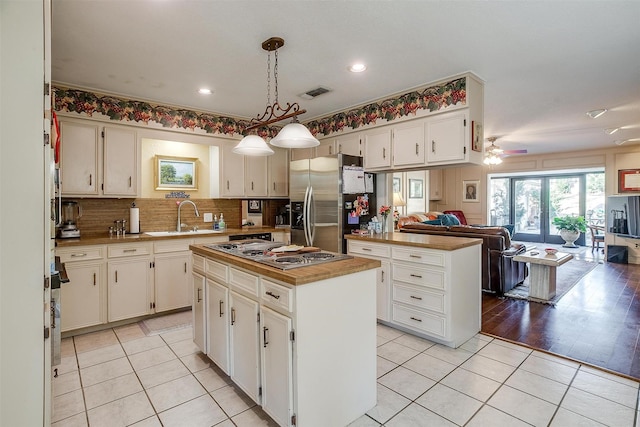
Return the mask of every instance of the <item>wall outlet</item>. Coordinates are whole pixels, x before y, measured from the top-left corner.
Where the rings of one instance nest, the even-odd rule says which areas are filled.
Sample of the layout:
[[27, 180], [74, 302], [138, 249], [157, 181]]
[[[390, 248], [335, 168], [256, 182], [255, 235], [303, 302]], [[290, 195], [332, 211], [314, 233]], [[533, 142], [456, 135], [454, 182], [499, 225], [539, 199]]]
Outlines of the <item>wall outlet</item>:
[[211, 213], [204, 213], [203, 218], [204, 216], [204, 221], [205, 223], [209, 222], [213, 222], [213, 214]]

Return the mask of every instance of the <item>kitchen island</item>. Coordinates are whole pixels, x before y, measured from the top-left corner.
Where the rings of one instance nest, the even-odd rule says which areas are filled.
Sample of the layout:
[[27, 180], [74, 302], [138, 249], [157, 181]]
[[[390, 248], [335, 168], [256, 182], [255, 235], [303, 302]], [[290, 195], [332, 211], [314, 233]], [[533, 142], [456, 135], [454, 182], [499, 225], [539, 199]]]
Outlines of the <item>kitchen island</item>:
[[194, 340], [201, 350], [281, 426], [347, 426], [376, 405], [376, 298], [375, 280], [380, 261], [359, 257], [284, 270], [212, 249], [207, 245], [191, 245], [194, 289]]
[[481, 257], [482, 239], [394, 232], [369, 235], [346, 235], [349, 254], [379, 260], [381, 264], [376, 282], [377, 290], [377, 317], [379, 322], [454, 348], [459, 346], [481, 330]]

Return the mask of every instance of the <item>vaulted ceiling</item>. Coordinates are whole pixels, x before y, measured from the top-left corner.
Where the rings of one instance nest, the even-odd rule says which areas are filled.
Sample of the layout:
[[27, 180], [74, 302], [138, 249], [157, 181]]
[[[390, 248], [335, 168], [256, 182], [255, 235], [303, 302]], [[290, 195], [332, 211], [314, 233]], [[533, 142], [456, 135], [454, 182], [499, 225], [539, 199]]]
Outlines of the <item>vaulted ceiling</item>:
[[[263, 113], [267, 102], [267, 55], [260, 43], [272, 36], [284, 37], [285, 45], [278, 50], [278, 86], [280, 103], [297, 102], [308, 112], [299, 118], [304, 122], [471, 70], [485, 81], [484, 137], [498, 136], [497, 144], [506, 149], [527, 149], [530, 154], [617, 146], [613, 141], [640, 144], [640, 1], [329, 1], [82, 0], [53, 0], [52, 68], [53, 80], [58, 84], [243, 118], [251, 118]], [[308, 101], [298, 95], [321, 86], [331, 91]], [[369, 67], [361, 74], [350, 73], [346, 68], [358, 60]], [[587, 117], [587, 111], [606, 107], [610, 111], [595, 120]], [[197, 92], [200, 87], [210, 87], [214, 93], [205, 97]], [[603, 130], [621, 128], [611, 136]], [[271, 75], [272, 102], [274, 80]]]

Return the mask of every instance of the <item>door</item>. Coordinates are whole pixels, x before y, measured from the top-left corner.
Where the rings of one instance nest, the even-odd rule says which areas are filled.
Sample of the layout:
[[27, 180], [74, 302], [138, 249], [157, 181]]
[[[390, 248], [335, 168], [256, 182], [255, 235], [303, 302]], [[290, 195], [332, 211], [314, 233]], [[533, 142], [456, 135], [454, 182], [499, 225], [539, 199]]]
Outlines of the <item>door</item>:
[[192, 288], [189, 278], [191, 252], [187, 252], [164, 254], [155, 256], [155, 308], [157, 312], [186, 307], [190, 305]]
[[99, 144], [98, 133], [98, 126], [94, 124], [87, 124], [74, 122], [60, 121], [60, 132], [61, 142], [60, 146], [61, 190], [63, 195], [98, 195], [98, 148]]
[[292, 325], [292, 320], [264, 306], [261, 311], [261, 322], [262, 344], [261, 348], [262, 376], [262, 409], [275, 420], [278, 425], [288, 426], [293, 410], [293, 365], [292, 358], [293, 350], [291, 337]]
[[342, 199], [340, 186], [341, 178], [341, 167], [338, 155], [329, 157], [319, 157], [310, 160], [310, 194], [308, 198], [308, 219], [307, 232], [311, 237], [310, 245], [332, 252], [342, 253], [341, 219], [341, 203]]
[[512, 194], [511, 199], [513, 203], [512, 211], [514, 216], [514, 240], [542, 242], [542, 224], [541, 220], [542, 216], [541, 198], [542, 186], [542, 178], [523, 178], [514, 180], [512, 186]]
[[463, 111], [438, 115], [428, 119], [426, 125], [426, 136], [427, 158], [428, 163], [454, 162], [464, 160], [466, 153], [466, 144], [467, 124], [466, 115]]
[[[545, 242], [561, 244], [565, 242], [559, 235], [559, 231], [553, 223], [554, 217], [571, 216], [584, 216], [585, 210], [584, 204], [585, 184], [584, 176], [563, 176], [559, 177], [550, 177], [546, 178], [546, 187], [548, 191], [547, 197], [546, 224], [549, 224], [545, 229], [546, 234], [544, 238]], [[581, 245], [585, 245], [585, 233], [581, 233], [580, 237], [576, 240], [576, 244]]]
[[209, 346], [207, 355], [227, 374], [229, 374], [229, 335], [228, 288], [210, 279], [206, 280], [207, 286], [206, 299], [208, 308], [207, 313], [209, 317], [207, 320]]
[[195, 272], [192, 272], [193, 284], [193, 306], [192, 310], [193, 324], [193, 341], [203, 353], [207, 354], [206, 341], [206, 329], [204, 305], [205, 303], [205, 288], [206, 284], [204, 276], [201, 275]]
[[231, 291], [230, 295], [231, 337], [231, 352], [230, 357], [232, 365], [231, 370], [231, 377], [242, 390], [255, 402], [260, 403], [260, 398], [258, 390], [260, 380], [259, 373], [259, 326], [258, 322], [259, 306], [257, 302]]
[[102, 323], [101, 296], [101, 285], [104, 268], [104, 262], [99, 262], [69, 262], [65, 263], [66, 271], [70, 281], [61, 286], [61, 311], [65, 314], [61, 318], [61, 332], [97, 325]]

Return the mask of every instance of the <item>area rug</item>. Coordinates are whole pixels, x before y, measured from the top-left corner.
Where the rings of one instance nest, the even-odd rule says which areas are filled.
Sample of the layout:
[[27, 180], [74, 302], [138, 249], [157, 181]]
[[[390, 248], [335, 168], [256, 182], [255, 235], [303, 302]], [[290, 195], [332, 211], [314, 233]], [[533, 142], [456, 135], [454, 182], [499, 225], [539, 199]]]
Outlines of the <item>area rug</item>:
[[143, 331], [147, 336], [152, 335], [158, 335], [167, 332], [192, 326], [192, 314], [191, 310], [176, 313], [148, 319], [138, 322], [138, 324]]
[[583, 277], [594, 269], [599, 263], [582, 260], [573, 259], [572, 260], [557, 268], [556, 287], [556, 293], [555, 297], [549, 300], [542, 300], [529, 297], [529, 284], [530, 274], [522, 284], [515, 287], [504, 294], [505, 297], [547, 304], [555, 306], [560, 299], [580, 281]]

